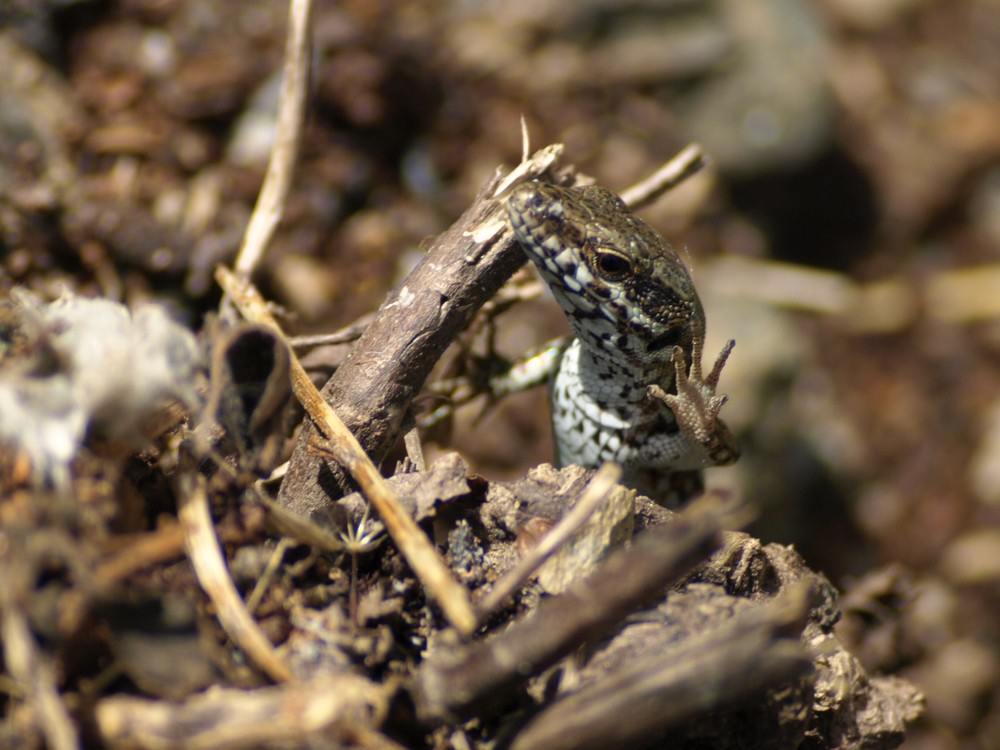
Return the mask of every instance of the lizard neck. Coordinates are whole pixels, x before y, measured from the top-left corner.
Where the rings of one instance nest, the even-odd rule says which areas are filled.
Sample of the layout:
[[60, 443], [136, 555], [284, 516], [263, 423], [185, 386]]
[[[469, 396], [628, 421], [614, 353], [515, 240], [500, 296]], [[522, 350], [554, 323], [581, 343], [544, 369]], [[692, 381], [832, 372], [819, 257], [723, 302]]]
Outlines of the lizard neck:
[[[647, 386], [656, 383], [669, 392], [674, 378], [674, 366], [672, 360], [674, 346], [670, 341], [661, 346], [654, 332], [646, 331], [626, 316], [627, 310], [615, 310], [613, 315], [608, 308], [585, 310], [571, 302], [562, 288], [550, 284], [553, 294], [563, 309], [575, 337], [574, 345], [579, 348], [577, 355], [581, 360], [581, 373], [597, 372], [603, 375], [612, 373], [623, 383], [635, 386], [644, 393]], [[703, 325], [695, 326], [686, 342], [680, 340], [686, 362], [690, 363], [695, 339], [699, 339]]]
[[603, 408], [628, 410], [646, 399], [647, 386], [655, 383], [667, 390], [672, 389], [673, 373], [670, 363], [637, 365], [624, 358], [620, 352], [593, 345], [578, 337], [572, 341], [565, 353], [558, 377], [576, 381], [577, 389]]

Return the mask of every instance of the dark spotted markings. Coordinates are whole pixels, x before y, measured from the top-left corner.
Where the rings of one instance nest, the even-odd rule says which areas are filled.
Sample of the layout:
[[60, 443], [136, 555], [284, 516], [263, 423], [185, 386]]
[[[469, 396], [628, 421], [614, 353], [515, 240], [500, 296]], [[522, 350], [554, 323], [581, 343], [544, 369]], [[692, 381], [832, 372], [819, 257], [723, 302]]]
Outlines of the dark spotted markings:
[[[599, 186], [568, 188], [530, 182], [514, 190], [507, 203], [508, 217], [518, 239], [566, 313], [575, 337], [558, 361], [552, 384], [553, 421], [558, 463], [596, 467], [606, 461], [615, 461], [624, 469], [624, 482], [658, 499], [668, 500], [676, 484], [690, 485], [692, 473], [706, 466], [732, 462], [739, 450], [717, 412], [726, 399], [715, 396], [715, 385], [728, 348], [707, 380], [701, 380], [700, 361], [706, 318], [689, 272], [675, 250], [654, 229], [630, 212], [618, 196]], [[675, 399], [670, 406], [647, 395], [648, 386], [656, 384]]]

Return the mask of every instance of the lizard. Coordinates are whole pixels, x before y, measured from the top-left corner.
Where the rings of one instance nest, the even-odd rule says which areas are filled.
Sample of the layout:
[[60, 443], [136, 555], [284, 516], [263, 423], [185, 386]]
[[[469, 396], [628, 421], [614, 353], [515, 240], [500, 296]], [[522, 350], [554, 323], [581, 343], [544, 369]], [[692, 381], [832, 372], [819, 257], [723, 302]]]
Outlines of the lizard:
[[602, 186], [566, 187], [531, 181], [516, 188], [506, 200], [506, 213], [514, 234], [567, 316], [574, 337], [551, 359], [550, 397], [557, 464], [594, 468], [609, 460], [623, 467], [623, 483], [665, 504], [675, 504], [700, 488], [701, 468], [732, 463], [739, 457], [739, 445], [718, 414], [728, 397], [716, 393], [721, 372], [735, 343], [728, 341], [707, 377], [702, 376], [701, 360], [705, 334], [705, 313], [688, 269], [673, 247], [652, 227], [630, 211], [618, 195]]

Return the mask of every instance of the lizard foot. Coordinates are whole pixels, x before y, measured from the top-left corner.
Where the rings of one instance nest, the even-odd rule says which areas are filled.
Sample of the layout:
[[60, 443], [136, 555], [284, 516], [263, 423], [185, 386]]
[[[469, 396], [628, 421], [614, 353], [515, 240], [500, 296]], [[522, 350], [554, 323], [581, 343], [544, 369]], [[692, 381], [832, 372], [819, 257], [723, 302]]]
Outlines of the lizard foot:
[[731, 464], [736, 461], [740, 453], [738, 444], [728, 427], [719, 417], [720, 410], [729, 398], [724, 395], [717, 395], [716, 390], [722, 370], [735, 344], [731, 339], [721, 352], [708, 376], [702, 378], [700, 352], [693, 353], [690, 376], [684, 354], [679, 346], [674, 349], [671, 360], [675, 370], [676, 394], [667, 393], [658, 385], [650, 385], [647, 391], [650, 397], [662, 403], [672, 412], [679, 428], [701, 457], [705, 466], [719, 466]]

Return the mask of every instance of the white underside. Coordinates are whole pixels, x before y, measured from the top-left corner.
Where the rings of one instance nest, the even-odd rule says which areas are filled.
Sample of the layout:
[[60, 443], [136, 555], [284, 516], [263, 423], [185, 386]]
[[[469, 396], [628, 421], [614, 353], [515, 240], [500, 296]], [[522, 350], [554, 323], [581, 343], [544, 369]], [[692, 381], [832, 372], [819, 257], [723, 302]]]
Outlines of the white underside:
[[562, 465], [576, 464], [594, 468], [606, 461], [616, 461], [627, 473], [641, 468], [666, 472], [696, 469], [703, 465], [703, 457], [678, 429], [670, 414], [650, 403], [644, 397], [646, 384], [638, 384], [631, 389], [623, 387], [620, 373], [612, 373], [610, 363], [589, 358], [578, 340], [574, 340], [566, 350], [553, 379], [552, 388], [553, 421], [558, 463]]

